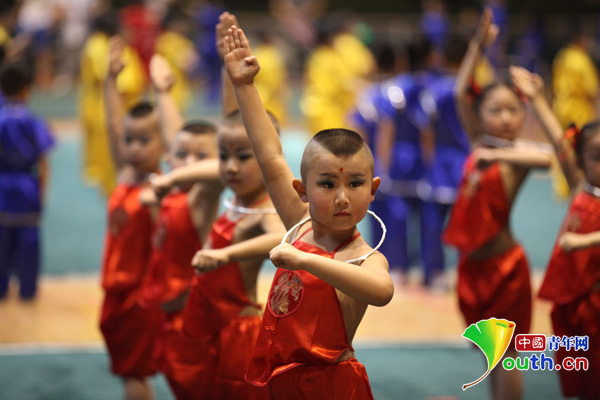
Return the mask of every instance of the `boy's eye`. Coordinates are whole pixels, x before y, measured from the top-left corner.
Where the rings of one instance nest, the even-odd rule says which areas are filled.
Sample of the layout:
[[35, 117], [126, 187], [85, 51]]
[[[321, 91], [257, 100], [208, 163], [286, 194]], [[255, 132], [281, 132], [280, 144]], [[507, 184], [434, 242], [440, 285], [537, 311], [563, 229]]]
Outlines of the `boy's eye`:
[[138, 139], [140, 142], [140, 144], [144, 145], [148, 144], [149, 140], [149, 138], [147, 137], [141, 137]]
[[328, 180], [324, 180], [326, 181], [320, 181], [316, 184], [318, 184], [318, 186], [323, 187], [329, 189], [331, 189], [335, 187], [333, 182]]
[[130, 136], [125, 136], [124, 139], [125, 143], [129, 145], [130, 144], [133, 142], [133, 138]]
[[196, 156], [198, 160], [202, 160], [206, 158], [207, 158], [207, 154], [202, 152], [200, 152], [196, 154]]
[[176, 158], [183, 159], [187, 156], [187, 152], [182, 150], [181, 150], [175, 153]]
[[248, 153], [240, 153], [239, 155], [238, 153], [238, 158], [243, 161], [247, 160], [253, 157], [252, 154]]
[[364, 184], [364, 180], [355, 180], [350, 182], [350, 187], [358, 187], [363, 185]]
[[222, 160], [226, 160], [228, 158], [227, 154], [220, 152], [219, 155], [219, 159]]

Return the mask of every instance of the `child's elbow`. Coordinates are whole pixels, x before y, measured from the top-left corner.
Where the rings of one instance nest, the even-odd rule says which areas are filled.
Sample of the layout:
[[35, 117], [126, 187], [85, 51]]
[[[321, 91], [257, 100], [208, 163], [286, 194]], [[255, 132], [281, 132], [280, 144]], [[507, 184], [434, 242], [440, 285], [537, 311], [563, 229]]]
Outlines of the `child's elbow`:
[[390, 282], [385, 284], [386, 285], [380, 289], [372, 299], [371, 305], [379, 307], [382, 307], [388, 304], [392, 300], [394, 293], [394, 286], [392, 281], [390, 279]]

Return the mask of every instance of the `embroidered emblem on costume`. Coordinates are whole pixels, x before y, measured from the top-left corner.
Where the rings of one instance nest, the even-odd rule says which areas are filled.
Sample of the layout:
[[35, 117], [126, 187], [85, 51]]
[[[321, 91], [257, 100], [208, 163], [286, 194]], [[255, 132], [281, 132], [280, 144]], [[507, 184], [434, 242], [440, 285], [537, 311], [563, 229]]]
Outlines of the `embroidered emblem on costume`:
[[476, 169], [468, 174], [466, 178], [466, 183], [464, 191], [464, 196], [468, 198], [472, 197], [476, 192], [479, 186], [482, 174], [480, 170]]
[[113, 210], [110, 216], [109, 224], [109, 228], [112, 235], [116, 236], [126, 227], [128, 219], [128, 215], [126, 211], [123, 207], [118, 207]]
[[280, 277], [272, 290], [269, 301], [269, 308], [274, 315], [279, 317], [288, 315], [295, 311], [299, 306], [303, 293], [303, 282], [298, 274], [291, 272], [285, 272]]

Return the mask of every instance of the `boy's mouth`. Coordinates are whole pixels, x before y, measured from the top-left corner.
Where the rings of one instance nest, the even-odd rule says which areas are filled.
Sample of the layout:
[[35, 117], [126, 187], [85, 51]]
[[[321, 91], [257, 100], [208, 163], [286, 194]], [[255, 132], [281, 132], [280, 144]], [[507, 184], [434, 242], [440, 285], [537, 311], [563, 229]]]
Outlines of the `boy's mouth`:
[[351, 214], [346, 211], [339, 211], [334, 214], [334, 216], [348, 216]]

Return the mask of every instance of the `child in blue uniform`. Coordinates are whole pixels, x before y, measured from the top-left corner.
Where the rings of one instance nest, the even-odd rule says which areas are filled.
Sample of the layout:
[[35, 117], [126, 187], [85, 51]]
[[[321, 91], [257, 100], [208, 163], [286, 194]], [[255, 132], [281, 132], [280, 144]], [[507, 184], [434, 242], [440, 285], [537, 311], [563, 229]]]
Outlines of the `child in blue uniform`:
[[47, 165], [45, 155], [54, 142], [47, 125], [42, 119], [32, 114], [26, 105], [29, 95], [33, 76], [26, 66], [16, 63], [6, 64], [0, 75], [0, 88], [6, 98], [6, 103], [0, 110], [0, 298], [7, 296], [10, 272], [16, 272], [20, 283], [20, 298], [25, 299], [32, 299], [36, 294], [40, 260], [39, 225], [42, 208], [44, 187], [47, 174]]

